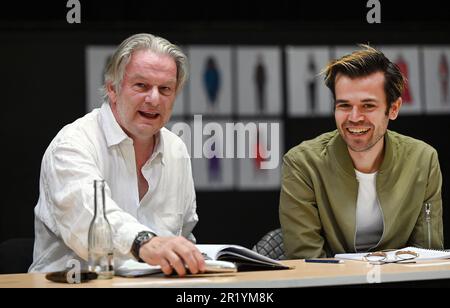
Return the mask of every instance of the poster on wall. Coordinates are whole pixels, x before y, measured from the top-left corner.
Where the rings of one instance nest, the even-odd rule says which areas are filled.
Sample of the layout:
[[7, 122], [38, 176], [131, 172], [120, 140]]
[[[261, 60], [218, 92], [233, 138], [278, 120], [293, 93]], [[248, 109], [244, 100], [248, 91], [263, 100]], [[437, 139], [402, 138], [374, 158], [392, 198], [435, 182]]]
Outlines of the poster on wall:
[[425, 71], [424, 76], [425, 82], [426, 112], [430, 114], [446, 114], [450, 113], [450, 46], [435, 46], [431, 47], [423, 47], [424, 61], [424, 69]]
[[337, 59], [350, 54], [355, 51], [360, 49], [360, 48], [356, 43], [355, 45], [341, 46], [337, 46], [332, 49], [331, 59]]
[[110, 58], [115, 50], [116, 46], [87, 46], [85, 50], [85, 54], [86, 89], [86, 112], [89, 112], [96, 108], [100, 107], [103, 101], [101, 93], [101, 89], [104, 83], [104, 78], [105, 68]]
[[[114, 52], [117, 46], [100, 46], [92, 45], [86, 47], [85, 51], [86, 59], [85, 65], [86, 79], [86, 112], [89, 112], [96, 108], [99, 108], [103, 102], [101, 91], [102, 86], [103, 88], [105, 69], [107, 64]], [[174, 104], [172, 116], [180, 116], [184, 115], [184, 96], [185, 88], [178, 95]]]
[[299, 116], [327, 116], [332, 114], [333, 109], [333, 105], [331, 93], [324, 83], [323, 76], [319, 73], [327, 64], [330, 59], [330, 50], [326, 47], [313, 47], [315, 46], [302, 47], [288, 46], [286, 50], [287, 58], [288, 99], [288, 115], [292, 117]]
[[207, 120], [202, 119], [201, 121], [188, 123], [172, 121], [167, 124], [166, 127], [181, 138], [185, 143], [191, 158], [193, 176], [196, 191], [229, 190], [234, 187], [234, 162], [233, 155], [227, 156], [227, 150], [233, 150], [234, 143], [232, 135], [227, 136], [226, 124], [231, 122]]
[[281, 67], [281, 51], [279, 47], [258, 46], [260, 47], [237, 47], [237, 80], [238, 102], [238, 111], [239, 115], [250, 116], [278, 115], [282, 114], [282, 90]]
[[385, 56], [398, 66], [401, 72], [406, 79], [402, 96], [402, 106], [399, 114], [418, 114], [422, 112], [421, 82], [423, 82], [422, 74], [421, 74], [419, 66], [419, 50], [418, 46], [387, 46], [379, 48], [385, 55]]
[[191, 46], [188, 50], [190, 66], [190, 79], [189, 83], [190, 103], [190, 114], [199, 114], [212, 116], [219, 115], [232, 115], [232, 108], [231, 57], [231, 48], [227, 46]]
[[[243, 122], [247, 132], [244, 134], [241, 130], [241, 136], [246, 136], [245, 139], [237, 138], [236, 159], [238, 166], [238, 190], [265, 190], [269, 189], [278, 190], [281, 185], [281, 170], [282, 156], [284, 152], [283, 131], [283, 121], [271, 121], [261, 122]], [[238, 154], [245, 148], [245, 157]]]

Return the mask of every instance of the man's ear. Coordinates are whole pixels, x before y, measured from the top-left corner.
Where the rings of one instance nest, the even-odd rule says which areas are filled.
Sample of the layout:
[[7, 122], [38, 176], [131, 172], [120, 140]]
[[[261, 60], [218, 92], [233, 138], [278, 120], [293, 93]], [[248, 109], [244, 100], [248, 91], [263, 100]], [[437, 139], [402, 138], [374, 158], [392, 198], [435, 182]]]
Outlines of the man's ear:
[[116, 90], [112, 83], [110, 82], [109, 81], [106, 85], [107, 90], [107, 94], [110, 102], [113, 104], [115, 104], [117, 99], [117, 95]]
[[402, 103], [402, 98], [400, 97], [394, 102], [393, 102], [390, 108], [389, 113], [389, 119], [391, 120], [395, 120], [397, 117], [401, 107]]

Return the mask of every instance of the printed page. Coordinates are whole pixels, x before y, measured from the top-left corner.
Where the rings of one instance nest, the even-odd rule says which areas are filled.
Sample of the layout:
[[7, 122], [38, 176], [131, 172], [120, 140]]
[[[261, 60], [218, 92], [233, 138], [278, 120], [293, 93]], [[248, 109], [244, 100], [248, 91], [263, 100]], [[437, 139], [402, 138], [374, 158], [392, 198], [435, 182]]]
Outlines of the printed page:
[[212, 259], [217, 260], [222, 256], [227, 259], [231, 259], [236, 262], [239, 261], [243, 262], [246, 261], [251, 263], [266, 264], [264, 265], [286, 267], [277, 261], [270, 258], [264, 256], [247, 248], [237, 245], [207, 245], [196, 245], [199, 250], [205, 255]]
[[205, 244], [199, 244], [201, 245], [196, 245], [196, 246], [199, 250], [205, 257], [206, 260], [210, 259], [211, 260], [217, 260], [218, 254], [221, 250], [225, 248], [231, 246], [229, 245], [223, 245]]

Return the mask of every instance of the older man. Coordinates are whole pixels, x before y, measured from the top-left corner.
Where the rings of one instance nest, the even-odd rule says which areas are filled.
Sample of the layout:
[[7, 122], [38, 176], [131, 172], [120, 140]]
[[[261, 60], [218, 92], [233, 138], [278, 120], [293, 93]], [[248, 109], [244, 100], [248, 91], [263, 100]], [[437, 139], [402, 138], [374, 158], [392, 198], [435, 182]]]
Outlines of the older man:
[[185, 275], [187, 266], [192, 273], [203, 272], [205, 266], [203, 258], [195, 246], [192, 231], [198, 220], [196, 213], [196, 202], [190, 160], [185, 146], [181, 139], [163, 127], [169, 121], [175, 99], [187, 79], [187, 58], [180, 49], [163, 38], [147, 34], [138, 34], [128, 38], [118, 47], [106, 68], [104, 89], [105, 103], [99, 108], [63, 128], [52, 141], [43, 157], [40, 180], [40, 196], [35, 211], [35, 230], [36, 238], [33, 263], [29, 270], [46, 272], [64, 269], [70, 259], [76, 259], [83, 263], [88, 258], [88, 229], [93, 216], [93, 180], [104, 179], [106, 183], [106, 212], [113, 231], [113, 241], [117, 259], [122, 260], [133, 258], [154, 265], [160, 265], [164, 273], [169, 274], [174, 270], [180, 275]]

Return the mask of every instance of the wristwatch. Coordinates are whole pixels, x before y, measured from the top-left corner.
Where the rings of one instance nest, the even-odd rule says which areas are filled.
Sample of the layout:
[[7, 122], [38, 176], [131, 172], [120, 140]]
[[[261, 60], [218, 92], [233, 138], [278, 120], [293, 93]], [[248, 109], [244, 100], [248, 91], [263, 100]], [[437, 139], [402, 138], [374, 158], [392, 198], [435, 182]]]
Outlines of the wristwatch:
[[144, 261], [140, 258], [139, 253], [141, 246], [148, 242], [155, 236], [157, 236], [153, 233], [148, 231], [140, 231], [134, 240], [133, 243], [131, 250], [131, 253], [135, 258], [138, 262], [144, 263]]

